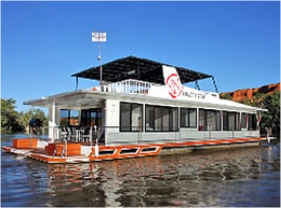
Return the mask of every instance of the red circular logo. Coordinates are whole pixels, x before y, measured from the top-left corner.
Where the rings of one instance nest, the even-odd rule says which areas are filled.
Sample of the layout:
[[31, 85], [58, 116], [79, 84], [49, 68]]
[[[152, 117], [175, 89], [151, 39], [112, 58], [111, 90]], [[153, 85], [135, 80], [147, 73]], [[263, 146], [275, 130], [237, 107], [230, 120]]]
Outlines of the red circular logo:
[[174, 98], [175, 98], [181, 95], [183, 88], [182, 84], [178, 75], [179, 74], [174, 73], [170, 74], [166, 79], [165, 82], [166, 84], [169, 88], [169, 93], [173, 99]]

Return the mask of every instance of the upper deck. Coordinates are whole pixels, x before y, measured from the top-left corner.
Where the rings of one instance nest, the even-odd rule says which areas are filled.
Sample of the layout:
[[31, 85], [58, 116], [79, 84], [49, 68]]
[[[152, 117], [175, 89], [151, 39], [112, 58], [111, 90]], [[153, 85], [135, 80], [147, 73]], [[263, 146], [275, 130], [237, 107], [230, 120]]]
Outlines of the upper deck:
[[[98, 86], [91, 88], [93, 91], [102, 92], [114, 93], [127, 94], [146, 95], [148, 96], [164, 98], [171, 98], [168, 94], [163, 92], [167, 91], [167, 86], [165, 85], [151, 83], [132, 79], [127, 79], [129, 80], [125, 80], [108, 84], [105, 84], [101, 86]], [[219, 99], [219, 93], [211, 92], [206, 92], [198, 90], [184, 86], [180, 96], [178, 96], [178, 99], [182, 100], [199, 99]]]
[[[111, 83], [118, 82], [126, 80], [131, 79], [147, 82], [155, 84], [165, 84], [162, 71], [162, 65], [171, 66], [171, 65], [150, 60], [136, 57], [132, 56], [127, 57], [118, 59], [107, 63], [102, 66], [102, 83]], [[183, 84], [200, 80], [208, 78], [213, 78], [213, 76], [186, 68], [182, 67], [174, 66]], [[100, 80], [101, 76], [100, 72], [101, 66], [96, 66], [82, 71], [78, 73], [72, 75], [72, 77], [80, 78], [96, 80]]]
[[[24, 102], [24, 104], [36, 106], [52, 107], [54, 105], [64, 107], [72, 107], [85, 106], [91, 103], [97, 103], [107, 99], [116, 99], [120, 100], [125, 99], [132, 99], [139, 102], [164, 103], [174, 106], [185, 104], [187, 101], [197, 106], [203, 106], [213, 108], [221, 107], [227, 109], [242, 109], [251, 111], [262, 110], [254, 107], [248, 106], [232, 101], [220, 99], [218, 92], [205, 92], [200, 90], [197, 82], [198, 89], [190, 88], [182, 85], [182, 84], [208, 78], [212, 78], [215, 85], [213, 76], [191, 70], [186, 68], [173, 66], [145, 59], [130, 56], [107, 63], [102, 66], [102, 84], [99, 86], [63, 93], [34, 100]], [[84, 78], [97, 80], [100, 78], [101, 66], [96, 66], [73, 75], [72, 76], [76, 77], [78, 84], [78, 78]], [[216, 91], [216, 86], [214, 86]]]

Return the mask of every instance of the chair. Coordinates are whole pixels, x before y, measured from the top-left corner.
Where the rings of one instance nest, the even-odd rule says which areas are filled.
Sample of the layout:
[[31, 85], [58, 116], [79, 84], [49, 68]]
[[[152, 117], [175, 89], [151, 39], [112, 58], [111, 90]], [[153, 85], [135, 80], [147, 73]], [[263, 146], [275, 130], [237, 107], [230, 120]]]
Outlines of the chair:
[[67, 127], [60, 127], [60, 138], [63, 140], [67, 140], [69, 136], [68, 134]]
[[68, 139], [69, 141], [73, 141], [77, 139], [76, 128], [77, 127], [68, 127], [70, 126], [66, 127], [68, 134]]
[[81, 138], [81, 142], [85, 142], [89, 141], [87, 142], [92, 142], [92, 126], [90, 127], [84, 127], [82, 128], [80, 138]]

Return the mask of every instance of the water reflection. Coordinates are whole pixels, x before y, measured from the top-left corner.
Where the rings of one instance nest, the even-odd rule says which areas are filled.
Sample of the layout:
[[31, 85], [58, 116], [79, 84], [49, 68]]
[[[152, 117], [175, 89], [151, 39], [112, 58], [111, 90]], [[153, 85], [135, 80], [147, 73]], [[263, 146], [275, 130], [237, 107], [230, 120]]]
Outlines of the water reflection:
[[[48, 167], [49, 183], [50, 192], [56, 197], [57, 201], [53, 201], [53, 206], [153, 206], [227, 206], [232, 201], [233, 205], [238, 204], [235, 194], [239, 190], [241, 185], [251, 183], [253, 179], [266, 179], [268, 172], [280, 172], [279, 163], [279, 149], [275, 147], [263, 147], [261, 148], [248, 148], [243, 150], [235, 149], [224, 150], [212, 152], [200, 152], [192, 154], [183, 154], [124, 160], [113, 161], [100, 163], [61, 165], [53, 165]], [[248, 200], [247, 190], [242, 189], [243, 194], [238, 194], [241, 202]], [[232, 189], [228, 187], [227, 184], [232, 185]], [[229, 197], [227, 201], [223, 198]], [[276, 176], [276, 180], [280, 179]]]
[[274, 206], [280, 206], [280, 147], [279, 143], [264, 146], [189, 153], [132, 159], [93, 163], [75, 164], [60, 164], [50, 165], [27, 159], [16, 160], [14, 155], [2, 153], [2, 206], [54, 206], [81, 207], [128, 206], [132, 207], [139, 206], [145, 207], [160, 206]]

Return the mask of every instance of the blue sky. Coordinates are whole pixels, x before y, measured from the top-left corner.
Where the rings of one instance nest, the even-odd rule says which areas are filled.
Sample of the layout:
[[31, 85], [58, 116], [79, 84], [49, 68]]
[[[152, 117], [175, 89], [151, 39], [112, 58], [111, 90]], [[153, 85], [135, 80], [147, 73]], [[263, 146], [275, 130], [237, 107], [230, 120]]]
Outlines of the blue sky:
[[[280, 81], [280, 2], [159, 2], [49, 2], [1, 2], [1, 98], [7, 99], [11, 98], [16, 99], [17, 111], [26, 111], [31, 107], [22, 105], [22, 101], [36, 99], [41, 97], [74, 90], [76, 86], [76, 80], [71, 75], [93, 66], [100, 65], [97, 59], [98, 49], [97, 43], [91, 42], [91, 31], [102, 31], [107, 32], [107, 42], [102, 45], [102, 51], [103, 63], [131, 55], [191, 69], [213, 75], [220, 93], [234, 90], [261, 86]], [[199, 82], [201, 89], [214, 91], [211, 79]], [[79, 88], [95, 86], [99, 82], [79, 79]], [[193, 82], [191, 86], [195, 86]]]

